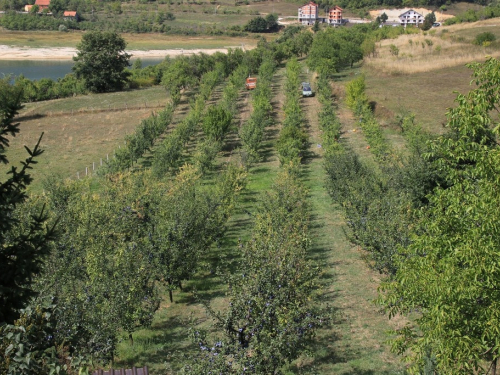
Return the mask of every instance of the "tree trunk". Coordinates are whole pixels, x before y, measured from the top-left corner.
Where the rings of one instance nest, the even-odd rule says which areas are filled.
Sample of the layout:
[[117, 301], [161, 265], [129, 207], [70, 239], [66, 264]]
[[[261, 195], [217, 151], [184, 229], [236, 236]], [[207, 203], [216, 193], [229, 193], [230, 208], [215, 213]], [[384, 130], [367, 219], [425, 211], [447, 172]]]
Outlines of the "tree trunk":
[[133, 338], [132, 333], [129, 333], [129, 337], [130, 345], [133, 346], [134, 344], [134, 342]]
[[[169, 294], [170, 302], [173, 303], [173, 295], [172, 290], [173, 289], [169, 288]], [[172, 285], [172, 283], [171, 279], [168, 279], [168, 284], [171, 288]]]
[[497, 373], [497, 359], [496, 357], [493, 361], [492, 366], [492, 375], [496, 375]]

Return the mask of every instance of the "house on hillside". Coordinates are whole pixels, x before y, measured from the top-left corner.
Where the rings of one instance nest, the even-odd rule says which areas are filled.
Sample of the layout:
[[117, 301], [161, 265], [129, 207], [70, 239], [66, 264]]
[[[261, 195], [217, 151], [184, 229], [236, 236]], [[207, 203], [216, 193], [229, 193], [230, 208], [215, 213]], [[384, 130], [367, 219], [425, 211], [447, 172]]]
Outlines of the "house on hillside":
[[76, 11], [64, 11], [63, 16], [64, 19], [73, 20], [78, 22], [79, 18], [79, 17]]
[[424, 16], [421, 14], [417, 12], [412, 9], [410, 9], [399, 16], [400, 21], [400, 25], [405, 27], [408, 26], [418, 26], [424, 23]]
[[340, 25], [343, 23], [342, 14], [343, 9], [338, 6], [335, 6], [329, 10], [328, 17], [328, 24], [333, 25]]
[[309, 3], [299, 8], [298, 9], [298, 22], [304, 25], [313, 25], [318, 19], [318, 5], [311, 1]]
[[39, 9], [39, 11], [43, 11], [45, 9], [49, 10], [48, 9], [50, 4], [50, 0], [36, 0], [35, 3], [35, 5], [38, 5]]

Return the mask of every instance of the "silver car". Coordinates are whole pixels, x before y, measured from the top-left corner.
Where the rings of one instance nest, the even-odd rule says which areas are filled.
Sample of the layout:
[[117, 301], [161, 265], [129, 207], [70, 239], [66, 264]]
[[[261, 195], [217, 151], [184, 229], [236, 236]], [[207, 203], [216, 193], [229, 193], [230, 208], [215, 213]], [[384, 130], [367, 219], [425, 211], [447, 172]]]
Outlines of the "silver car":
[[309, 82], [302, 82], [302, 93], [303, 97], [311, 97], [314, 95]]

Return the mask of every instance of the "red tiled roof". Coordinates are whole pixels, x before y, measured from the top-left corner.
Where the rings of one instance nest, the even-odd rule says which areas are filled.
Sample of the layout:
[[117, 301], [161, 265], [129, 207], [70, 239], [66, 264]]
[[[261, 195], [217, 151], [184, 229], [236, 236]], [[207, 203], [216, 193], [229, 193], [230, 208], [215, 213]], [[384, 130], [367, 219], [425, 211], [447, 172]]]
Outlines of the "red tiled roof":
[[44, 6], [49, 6], [50, 4], [50, 0], [36, 0], [35, 3], [35, 5]]
[[78, 12], [75, 11], [64, 11], [63, 16], [66, 17], [76, 17], [76, 13]]

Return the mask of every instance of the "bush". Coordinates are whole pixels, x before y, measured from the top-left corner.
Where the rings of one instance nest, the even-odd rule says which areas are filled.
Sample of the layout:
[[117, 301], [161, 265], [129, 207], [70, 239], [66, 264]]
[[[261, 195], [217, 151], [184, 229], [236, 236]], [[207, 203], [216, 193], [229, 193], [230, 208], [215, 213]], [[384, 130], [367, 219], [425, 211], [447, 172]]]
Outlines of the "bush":
[[479, 45], [481, 46], [486, 45], [496, 40], [496, 38], [494, 34], [490, 32], [484, 32], [477, 35], [474, 41], [474, 44]]

